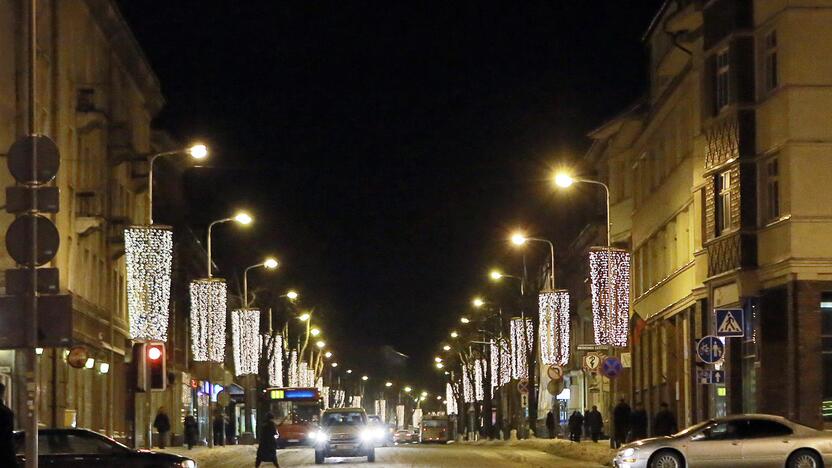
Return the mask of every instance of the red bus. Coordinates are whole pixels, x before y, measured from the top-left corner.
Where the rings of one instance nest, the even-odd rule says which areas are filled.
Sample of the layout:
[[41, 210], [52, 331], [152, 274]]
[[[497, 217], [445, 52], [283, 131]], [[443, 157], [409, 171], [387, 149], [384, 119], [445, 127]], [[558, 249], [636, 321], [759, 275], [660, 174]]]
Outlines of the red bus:
[[322, 410], [322, 401], [317, 388], [279, 388], [273, 387], [266, 390], [270, 400], [270, 411], [274, 415], [279, 433], [278, 446], [282, 448], [288, 445], [306, 444], [309, 433], [318, 427]]

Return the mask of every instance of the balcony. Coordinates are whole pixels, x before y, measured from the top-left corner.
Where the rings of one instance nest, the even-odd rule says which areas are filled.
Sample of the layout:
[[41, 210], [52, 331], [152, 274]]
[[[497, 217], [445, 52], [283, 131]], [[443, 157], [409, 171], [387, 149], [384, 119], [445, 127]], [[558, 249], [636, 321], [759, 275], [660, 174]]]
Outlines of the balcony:
[[751, 268], [756, 266], [756, 241], [754, 235], [738, 232], [734, 232], [719, 237], [707, 242], [705, 246], [708, 254], [708, 277], [713, 277], [720, 274], [744, 268]]

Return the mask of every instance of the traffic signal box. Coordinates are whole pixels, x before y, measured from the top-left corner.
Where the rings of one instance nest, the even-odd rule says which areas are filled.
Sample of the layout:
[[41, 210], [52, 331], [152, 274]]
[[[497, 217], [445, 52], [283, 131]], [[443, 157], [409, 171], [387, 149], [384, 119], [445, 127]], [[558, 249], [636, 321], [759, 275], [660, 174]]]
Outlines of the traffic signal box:
[[141, 392], [154, 391], [165, 391], [167, 384], [167, 378], [166, 363], [167, 357], [164, 343], [156, 342], [149, 342], [147, 343], [137, 343], [134, 348], [134, 352], [137, 374], [137, 390]]

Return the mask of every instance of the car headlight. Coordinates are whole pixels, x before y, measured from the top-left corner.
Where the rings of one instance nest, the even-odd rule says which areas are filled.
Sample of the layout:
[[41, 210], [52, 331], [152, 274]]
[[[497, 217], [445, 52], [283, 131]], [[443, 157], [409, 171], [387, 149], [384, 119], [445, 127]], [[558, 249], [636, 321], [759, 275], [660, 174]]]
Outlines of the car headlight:
[[181, 462], [179, 466], [182, 468], [197, 468], [197, 467], [196, 463], [192, 460], [185, 460]]
[[380, 428], [377, 428], [373, 431], [373, 435], [375, 439], [383, 439], [385, 435], [385, 434], [384, 430]]
[[636, 448], [627, 448], [621, 452], [621, 456], [624, 457], [630, 457], [634, 455], [636, 450], [634, 449]]
[[329, 439], [328, 434], [322, 431], [313, 431], [309, 433], [308, 437], [313, 440], [318, 441], [325, 441]]
[[370, 441], [374, 439], [374, 432], [368, 429], [363, 429], [360, 434], [360, 438], [364, 441]]

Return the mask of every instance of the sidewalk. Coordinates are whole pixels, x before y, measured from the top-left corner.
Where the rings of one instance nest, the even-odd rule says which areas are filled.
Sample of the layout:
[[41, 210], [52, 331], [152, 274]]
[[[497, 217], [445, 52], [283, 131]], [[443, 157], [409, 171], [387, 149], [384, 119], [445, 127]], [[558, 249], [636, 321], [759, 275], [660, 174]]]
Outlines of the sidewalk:
[[584, 441], [577, 443], [562, 439], [544, 439], [537, 438], [533, 439], [511, 440], [495, 440], [491, 441], [487, 440], [482, 440], [462, 443], [476, 445], [515, 446], [538, 450], [561, 457], [593, 462], [606, 466], [610, 466], [617, 450], [609, 448], [609, 441], [607, 440], [596, 443], [589, 441]]

